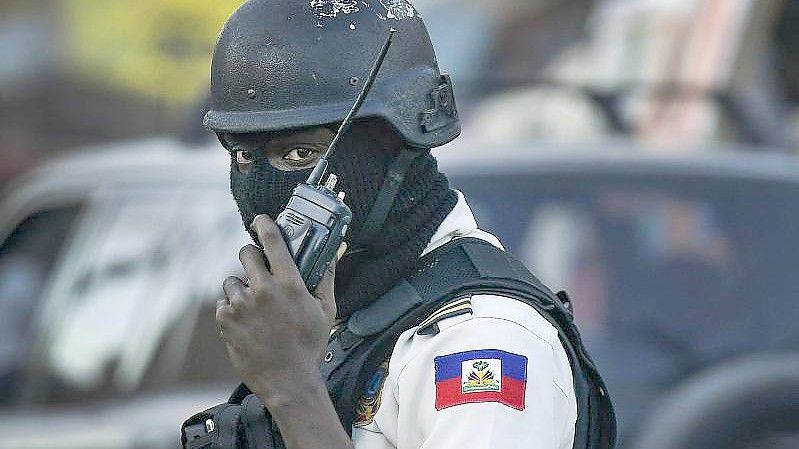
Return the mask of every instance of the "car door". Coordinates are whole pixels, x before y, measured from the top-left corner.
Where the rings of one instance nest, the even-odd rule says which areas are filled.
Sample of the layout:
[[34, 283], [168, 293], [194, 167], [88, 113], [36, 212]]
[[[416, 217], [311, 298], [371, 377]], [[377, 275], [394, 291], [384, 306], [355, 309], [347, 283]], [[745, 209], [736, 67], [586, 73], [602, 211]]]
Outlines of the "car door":
[[[85, 192], [76, 205], [66, 207], [71, 220], [55, 233], [51, 217], [63, 208], [39, 210], [24, 219], [4, 245], [0, 266], [22, 251], [13, 241], [23, 239], [42, 241], [40, 246], [59, 250], [42, 257], [51, 265], [32, 283], [42, 286], [29, 317], [23, 345], [29, 348], [24, 363], [20, 363], [12, 395], [6, 399], [0, 431], [4, 436], [0, 447], [130, 447], [137, 441], [148, 440], [148, 447], [174, 447], [180, 422], [190, 414], [224, 400], [236, 382], [213, 323], [213, 308], [225, 276], [239, 272], [238, 250], [249, 238], [223, 185], [195, 183], [153, 183], [106, 186]], [[60, 431], [40, 432], [42, 425]], [[41, 229], [25, 224], [41, 222]], [[201, 348], [195, 345], [196, 340], [205, 342]]]

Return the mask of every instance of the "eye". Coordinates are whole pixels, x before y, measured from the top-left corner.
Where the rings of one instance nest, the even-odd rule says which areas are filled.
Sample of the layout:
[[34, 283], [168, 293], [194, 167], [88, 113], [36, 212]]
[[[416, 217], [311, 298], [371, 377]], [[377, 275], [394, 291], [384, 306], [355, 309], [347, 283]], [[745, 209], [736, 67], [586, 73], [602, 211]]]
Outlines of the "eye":
[[249, 164], [253, 162], [253, 157], [251, 152], [247, 150], [238, 150], [235, 152], [236, 158], [236, 160], [238, 164]]
[[312, 149], [302, 147], [298, 147], [293, 149], [284, 155], [282, 159], [293, 162], [305, 162], [312, 158], [317, 151]]

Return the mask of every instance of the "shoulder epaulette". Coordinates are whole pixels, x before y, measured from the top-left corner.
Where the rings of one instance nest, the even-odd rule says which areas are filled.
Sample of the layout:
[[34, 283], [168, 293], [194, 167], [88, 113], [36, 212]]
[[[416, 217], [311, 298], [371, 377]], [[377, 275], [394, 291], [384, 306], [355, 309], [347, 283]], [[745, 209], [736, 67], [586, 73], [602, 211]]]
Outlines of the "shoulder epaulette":
[[447, 303], [438, 308], [419, 325], [415, 334], [422, 335], [436, 335], [440, 330], [437, 324], [442, 320], [468, 313], [473, 314], [470, 297], [463, 297]]

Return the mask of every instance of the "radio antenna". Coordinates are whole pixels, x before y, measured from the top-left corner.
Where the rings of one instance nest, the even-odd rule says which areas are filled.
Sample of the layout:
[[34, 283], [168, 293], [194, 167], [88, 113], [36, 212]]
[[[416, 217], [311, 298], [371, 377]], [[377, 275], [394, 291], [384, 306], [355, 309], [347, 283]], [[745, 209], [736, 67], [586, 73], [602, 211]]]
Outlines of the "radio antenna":
[[368, 77], [355, 103], [339, 127], [337, 133], [324, 154], [320, 159], [306, 182], [311, 185], [320, 185], [328, 164], [328, 159], [333, 152], [343, 134], [347, 131], [354, 117], [358, 112], [363, 104], [373, 84], [384, 61], [397, 29], [391, 28], [388, 36], [382, 48], [378, 57], [372, 67]]

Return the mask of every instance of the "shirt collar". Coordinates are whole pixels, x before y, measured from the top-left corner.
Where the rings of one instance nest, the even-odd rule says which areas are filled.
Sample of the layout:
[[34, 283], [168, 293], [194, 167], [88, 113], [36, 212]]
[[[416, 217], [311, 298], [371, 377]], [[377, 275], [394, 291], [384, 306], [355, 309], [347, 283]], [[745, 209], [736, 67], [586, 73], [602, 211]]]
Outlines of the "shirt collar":
[[465, 237], [472, 237], [484, 240], [502, 249], [502, 246], [497, 238], [489, 233], [479, 229], [473, 213], [461, 191], [455, 190], [458, 197], [456, 204], [452, 210], [445, 218], [439, 226], [422, 254], [423, 255], [456, 238]]

